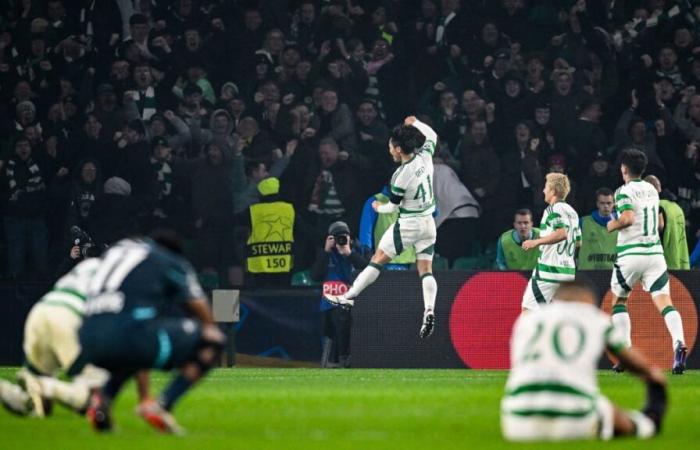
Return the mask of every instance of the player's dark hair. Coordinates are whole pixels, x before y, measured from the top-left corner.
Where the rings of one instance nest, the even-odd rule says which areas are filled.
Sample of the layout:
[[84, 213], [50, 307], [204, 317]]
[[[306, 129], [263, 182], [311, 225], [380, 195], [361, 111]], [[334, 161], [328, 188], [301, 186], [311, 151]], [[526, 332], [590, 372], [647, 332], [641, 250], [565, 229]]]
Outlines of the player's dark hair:
[[158, 228], [153, 230], [149, 233], [149, 237], [160, 246], [176, 254], [181, 255], [184, 253], [183, 248], [183, 239], [181, 235], [174, 230], [165, 228]]
[[605, 187], [600, 187], [602, 188], [597, 189], [595, 193], [595, 197], [596, 199], [600, 196], [612, 196], [614, 195], [613, 191], [609, 188]]
[[400, 125], [395, 127], [392, 131], [390, 138], [392, 145], [400, 147], [401, 153], [409, 155], [415, 152], [415, 150], [421, 148], [425, 142], [426, 138], [418, 129], [412, 126]]
[[640, 177], [646, 169], [648, 160], [644, 152], [633, 148], [624, 149], [621, 156], [621, 164], [627, 167], [629, 174], [632, 176]]

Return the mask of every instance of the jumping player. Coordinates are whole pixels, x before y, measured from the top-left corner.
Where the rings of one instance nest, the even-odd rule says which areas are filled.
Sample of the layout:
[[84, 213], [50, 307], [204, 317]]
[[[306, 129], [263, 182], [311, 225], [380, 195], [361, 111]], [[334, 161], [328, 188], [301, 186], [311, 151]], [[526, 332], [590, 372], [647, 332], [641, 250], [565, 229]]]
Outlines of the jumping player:
[[389, 151], [394, 161], [402, 163], [394, 173], [391, 180], [389, 202], [382, 204], [375, 201], [372, 205], [373, 209], [379, 213], [392, 213], [398, 210], [399, 216], [397, 220], [383, 235], [369, 265], [358, 275], [350, 289], [343, 296], [327, 295], [328, 302], [348, 306], [352, 306], [356, 297], [367, 287], [377, 279], [383, 266], [409, 246], [415, 248], [417, 269], [421, 279], [424, 303], [424, 314], [419, 336], [425, 338], [431, 335], [434, 329], [435, 317], [434, 310], [437, 291], [437, 284], [432, 274], [432, 262], [436, 237], [436, 229], [433, 213], [435, 209], [435, 199], [433, 185], [433, 156], [437, 141], [437, 135], [433, 129], [413, 116], [405, 118], [404, 125], [395, 127], [388, 142]]

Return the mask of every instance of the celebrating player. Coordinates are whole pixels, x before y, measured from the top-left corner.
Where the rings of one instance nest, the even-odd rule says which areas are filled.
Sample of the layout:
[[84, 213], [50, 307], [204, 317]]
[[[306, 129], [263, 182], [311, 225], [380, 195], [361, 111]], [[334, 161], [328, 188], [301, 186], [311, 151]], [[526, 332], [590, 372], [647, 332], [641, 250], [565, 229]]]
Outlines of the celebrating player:
[[[659, 370], [650, 369], [640, 354], [624, 345], [624, 339], [610, 323], [609, 317], [598, 309], [594, 292], [581, 282], [566, 282], [561, 284], [551, 305], [528, 314], [521, 315], [515, 323], [511, 341], [511, 370], [506, 386], [506, 392], [501, 404], [501, 424], [504, 437], [509, 440], [518, 441], [586, 439], [606, 439], [621, 436], [651, 437], [659, 432], [666, 407], [665, 379]], [[598, 392], [596, 368], [605, 348], [614, 353], [632, 371], [647, 383], [647, 402], [642, 411], [622, 411]]]
[[560, 283], [575, 280], [575, 262], [574, 257], [576, 248], [580, 243], [581, 237], [578, 214], [565, 200], [570, 190], [570, 184], [567, 176], [559, 173], [551, 173], [546, 175], [546, 182], [543, 190], [545, 202], [549, 205], [544, 212], [540, 226], [540, 238], [527, 240], [522, 243], [522, 248], [527, 251], [540, 247], [540, 255], [524, 294], [522, 302], [522, 311], [539, 309], [541, 304], [549, 303]]
[[[173, 232], [156, 232], [152, 239], [124, 239], [108, 250], [103, 257], [103, 261], [89, 284], [85, 320], [79, 334], [85, 360], [109, 371], [109, 379], [102, 389], [96, 390], [91, 397], [87, 415], [93, 427], [99, 431], [111, 430], [111, 403], [125, 382], [140, 369], [154, 368], [167, 370], [177, 368], [179, 372], [161, 395], [158, 401], [151, 404], [146, 418], [151, 425], [164, 432], [180, 433], [181, 429], [170, 413], [177, 400], [212, 367], [225, 341], [224, 336], [214, 323], [208, 303], [192, 268], [181, 256], [181, 242]], [[182, 317], [180, 311], [174, 311], [176, 306], [181, 306], [197, 320]]]
[[[40, 418], [48, 413], [47, 409], [51, 401], [55, 400], [79, 412], [84, 412], [87, 407], [90, 389], [99, 386], [107, 380], [106, 372], [93, 366], [85, 366], [79, 357], [81, 350], [78, 335], [78, 331], [83, 321], [87, 286], [100, 264], [100, 260], [96, 258], [89, 258], [76, 265], [72, 270], [57, 281], [52, 290], [47, 293], [31, 309], [24, 327], [24, 339], [25, 367], [18, 372], [17, 377], [22, 388], [0, 379], [0, 398], [5, 406], [11, 411], [21, 415], [30, 414]], [[147, 373], [142, 373], [138, 379], [140, 403], [139, 412], [149, 402]], [[70, 382], [60, 380], [55, 377], [61, 372], [73, 378]]]
[[432, 274], [432, 261], [436, 236], [436, 226], [432, 215], [435, 210], [435, 201], [433, 185], [433, 157], [437, 140], [437, 136], [433, 128], [409, 115], [405, 120], [403, 125], [393, 129], [389, 142], [389, 151], [395, 162], [400, 162], [401, 166], [392, 174], [389, 203], [381, 204], [375, 201], [371, 206], [379, 213], [392, 213], [399, 210], [399, 218], [384, 234], [370, 263], [357, 277], [351, 288], [343, 295], [326, 295], [328, 301], [335, 304], [352, 306], [356, 297], [368, 286], [378, 278], [382, 266], [411, 246], [415, 248], [417, 269], [421, 279], [424, 303], [424, 314], [419, 336], [424, 339], [432, 334], [435, 321], [434, 308], [437, 291], [437, 284]]
[[[655, 306], [662, 315], [672, 339], [674, 358], [672, 370], [675, 375], [684, 373], [687, 354], [681, 317], [671, 301], [667, 266], [658, 232], [659, 226], [663, 218], [659, 210], [659, 198], [657, 190], [649, 183], [640, 179], [648, 165], [645, 153], [635, 149], [627, 149], [622, 152], [621, 171], [625, 184], [618, 189], [615, 196], [616, 208], [619, 218], [608, 221], [607, 228], [610, 232], [618, 230], [616, 253], [617, 257], [611, 280], [611, 289], [613, 294], [612, 313], [612, 321], [622, 331], [627, 347], [631, 346], [631, 322], [627, 307], [627, 299], [635, 283], [641, 279], [643, 289], [650, 293]], [[615, 369], [619, 371], [624, 366], [616, 365]]]

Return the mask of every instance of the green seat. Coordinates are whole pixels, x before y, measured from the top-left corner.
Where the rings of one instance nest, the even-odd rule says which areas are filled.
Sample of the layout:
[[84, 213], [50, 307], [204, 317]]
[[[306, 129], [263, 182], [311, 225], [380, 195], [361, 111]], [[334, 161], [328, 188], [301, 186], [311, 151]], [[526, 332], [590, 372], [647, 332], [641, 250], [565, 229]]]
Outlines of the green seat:
[[498, 266], [496, 262], [495, 254], [485, 254], [481, 256], [480, 268], [485, 269], [498, 269]]
[[483, 261], [482, 257], [476, 256], [466, 256], [464, 257], [460, 257], [455, 260], [452, 266], [452, 269], [457, 270], [471, 270], [478, 269], [482, 268]]
[[434, 270], [445, 270], [449, 269], [449, 264], [448, 260], [444, 257], [438, 255], [434, 255], [433, 262], [432, 266]]
[[310, 270], [303, 270], [293, 274], [291, 280], [291, 286], [314, 286], [319, 284], [312, 280], [310, 276]]
[[[469, 245], [469, 247], [468, 251], [464, 256], [474, 257], [479, 255], [483, 253], [483, 248], [481, 242], [477, 240], [473, 240]], [[453, 265], [454, 267], [454, 263], [453, 261]]]
[[[436, 254], [433, 258], [432, 263], [432, 270], [449, 270], [449, 261], [444, 257], [440, 256]], [[416, 270], [417, 266], [416, 262], [409, 265], [409, 270]]]
[[484, 246], [484, 247], [481, 253], [484, 255], [493, 255], [495, 259], [495, 255], [497, 252], [497, 244], [495, 243], [489, 243], [488, 245]]

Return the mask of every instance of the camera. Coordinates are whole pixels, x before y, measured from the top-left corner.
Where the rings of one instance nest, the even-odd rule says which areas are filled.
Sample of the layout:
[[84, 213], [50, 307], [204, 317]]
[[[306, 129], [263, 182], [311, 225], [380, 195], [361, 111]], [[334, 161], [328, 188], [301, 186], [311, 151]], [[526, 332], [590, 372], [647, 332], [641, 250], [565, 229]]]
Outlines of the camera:
[[341, 235], [334, 235], [334, 239], [337, 245], [339, 245], [343, 246], [348, 244], [349, 240], [348, 235], [344, 234], [339, 234]]
[[77, 226], [72, 226], [70, 230], [72, 240], [74, 245], [79, 247], [81, 256], [83, 258], [95, 257], [101, 255], [102, 248], [96, 245], [92, 238], [87, 233]]

